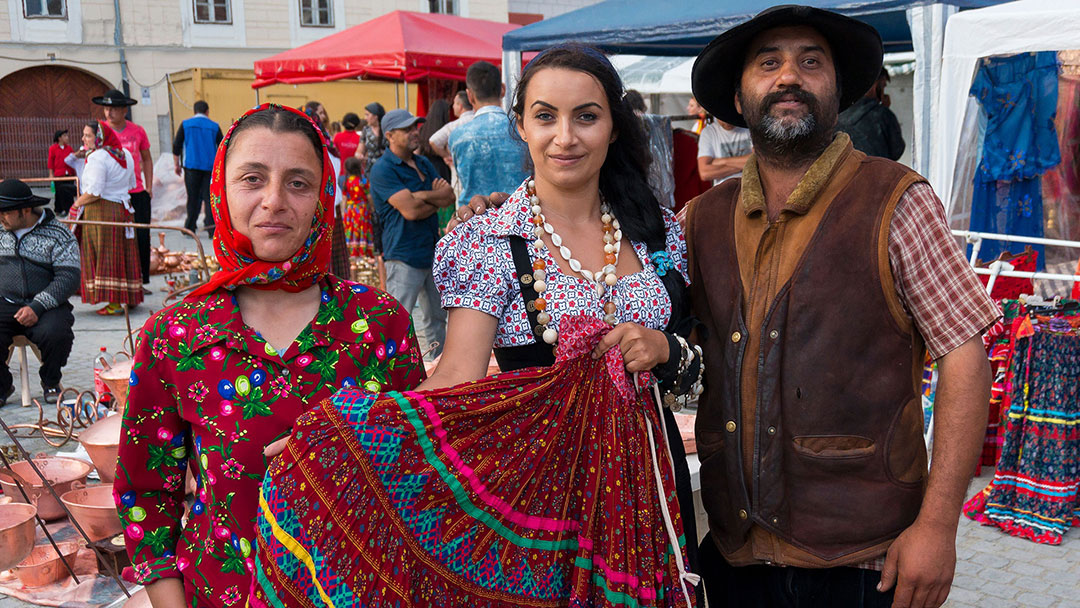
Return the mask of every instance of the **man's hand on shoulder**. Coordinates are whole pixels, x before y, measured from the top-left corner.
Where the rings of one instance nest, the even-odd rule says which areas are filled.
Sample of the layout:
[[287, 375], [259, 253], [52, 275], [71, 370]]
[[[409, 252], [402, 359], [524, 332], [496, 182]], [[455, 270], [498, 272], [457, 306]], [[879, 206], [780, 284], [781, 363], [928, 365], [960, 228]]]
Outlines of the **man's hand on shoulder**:
[[502, 205], [510, 196], [508, 193], [500, 192], [495, 192], [486, 197], [481, 195], [475, 195], [470, 199], [469, 203], [458, 208], [453, 216], [448, 223], [447, 228], [447, 233], [451, 232], [458, 226], [467, 221], [475, 215], [480, 215], [485, 213], [490, 208], [496, 208]]

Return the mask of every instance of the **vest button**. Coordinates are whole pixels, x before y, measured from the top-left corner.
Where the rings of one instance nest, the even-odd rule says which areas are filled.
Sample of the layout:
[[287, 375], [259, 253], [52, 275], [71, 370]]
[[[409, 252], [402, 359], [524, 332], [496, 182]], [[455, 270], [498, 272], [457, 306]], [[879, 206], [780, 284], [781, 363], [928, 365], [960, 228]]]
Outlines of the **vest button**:
[[774, 517], [770, 520], [773, 525], [778, 525], [779, 523], [779, 519], [776, 517]]
[[731, 335], [731, 339], [733, 343], [737, 343], [741, 341], [742, 337], [742, 335], [738, 330]]
[[779, 336], [779, 331], [775, 329], [770, 331], [769, 335], [771, 339], [776, 340]]
[[769, 428], [768, 426], [767, 433], [770, 435], [775, 435], [776, 431], [776, 428], [772, 426], [770, 426]]
[[726, 430], [730, 433], [735, 432], [735, 431], [737, 427], [736, 423], [733, 421], [728, 421], [725, 426]]
[[744, 509], [740, 509], [738, 513], [740, 519], [744, 520], [748, 519], [748, 512]]

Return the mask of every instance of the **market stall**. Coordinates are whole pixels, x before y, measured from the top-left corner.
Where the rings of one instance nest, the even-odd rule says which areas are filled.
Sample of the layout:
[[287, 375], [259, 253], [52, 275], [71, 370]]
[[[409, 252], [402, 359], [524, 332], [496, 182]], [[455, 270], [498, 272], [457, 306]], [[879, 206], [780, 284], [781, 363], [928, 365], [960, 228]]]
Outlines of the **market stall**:
[[[251, 85], [256, 90], [275, 83], [300, 84], [348, 79], [378, 79], [420, 84], [417, 102], [417, 115], [425, 115], [429, 99], [447, 96], [447, 82], [464, 82], [467, 67], [479, 59], [499, 65], [502, 59], [500, 41], [503, 35], [520, 26], [452, 15], [394, 11], [310, 43], [254, 62], [256, 81]], [[407, 88], [403, 108], [409, 105]]]

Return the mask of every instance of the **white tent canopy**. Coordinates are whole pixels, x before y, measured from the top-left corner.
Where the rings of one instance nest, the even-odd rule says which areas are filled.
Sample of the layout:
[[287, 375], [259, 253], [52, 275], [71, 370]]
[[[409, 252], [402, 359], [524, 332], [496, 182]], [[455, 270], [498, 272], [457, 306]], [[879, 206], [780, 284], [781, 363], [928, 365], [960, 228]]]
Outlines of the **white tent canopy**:
[[980, 57], [1026, 52], [1080, 49], [1080, 0], [1020, 0], [996, 6], [962, 12], [952, 16], [946, 23], [940, 82], [937, 94], [936, 109], [931, 112], [931, 146], [929, 180], [944, 203], [947, 215], [951, 218], [960, 204], [954, 187], [955, 171], [962, 140], [975, 123], [967, 113], [977, 111], [977, 106], [969, 103], [969, 91]]

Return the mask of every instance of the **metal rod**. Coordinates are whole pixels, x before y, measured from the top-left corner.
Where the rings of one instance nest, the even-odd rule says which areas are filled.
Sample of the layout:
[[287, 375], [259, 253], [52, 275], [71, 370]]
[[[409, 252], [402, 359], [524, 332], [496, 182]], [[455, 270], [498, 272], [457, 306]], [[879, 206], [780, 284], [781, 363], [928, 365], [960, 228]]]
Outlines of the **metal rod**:
[[[75, 572], [72, 566], [68, 564], [61, 551], [48, 529], [46, 524], [37, 512], [35, 507], [35, 519], [47, 538], [50, 544], [76, 583], [80, 585], [80, 581]], [[33, 502], [24, 487], [19, 477], [14, 474], [14, 470], [12, 464], [0, 449], [0, 458], [3, 462], [5, 467], [13, 473], [12, 479], [27, 503], [33, 505]], [[41, 478], [45, 486], [51, 486], [50, 482], [42, 476]]]
[[952, 235], [965, 238], [969, 242], [974, 243], [978, 240], [992, 240], [1023, 243], [1030, 244], [1037, 244], [1080, 249], [1080, 241], [1071, 241], [1067, 240], [1020, 236], [978, 232], [959, 230], [952, 230]]
[[[106, 556], [102, 556], [98, 548], [93, 546], [93, 542], [67, 507], [56, 493], [51, 484], [46, 481], [45, 486], [68, 516], [73, 526], [87, 542], [89, 547], [98, 555], [99, 559], [106, 567], [112, 577], [117, 581], [125, 595], [130, 598], [130, 594], [122, 580], [110, 563]], [[32, 458], [19, 441], [15, 434], [8, 426], [0, 416], [0, 425], [11, 439], [21, 456], [26, 460], [42, 480], [46, 479], [34, 463]]]

